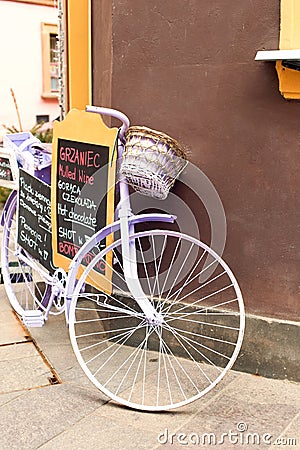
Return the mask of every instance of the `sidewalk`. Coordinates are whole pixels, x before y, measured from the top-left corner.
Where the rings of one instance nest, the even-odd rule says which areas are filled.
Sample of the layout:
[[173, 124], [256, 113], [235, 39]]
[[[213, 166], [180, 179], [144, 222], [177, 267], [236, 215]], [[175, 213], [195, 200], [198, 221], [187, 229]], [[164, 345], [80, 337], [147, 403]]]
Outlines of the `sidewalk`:
[[[86, 450], [99, 449], [176, 449], [188, 448], [241, 449], [256, 449], [271, 448], [300, 449], [300, 385], [292, 382], [268, 379], [232, 371], [214, 390], [198, 401], [181, 409], [166, 413], [145, 413], [129, 410], [110, 401], [91, 384], [78, 365], [73, 353], [63, 316], [51, 317], [45, 327], [26, 330], [11, 310], [3, 285], [0, 285], [0, 413], [1, 421], [0, 450], [19, 449], [82, 449]], [[272, 445], [278, 437], [277, 444]]]

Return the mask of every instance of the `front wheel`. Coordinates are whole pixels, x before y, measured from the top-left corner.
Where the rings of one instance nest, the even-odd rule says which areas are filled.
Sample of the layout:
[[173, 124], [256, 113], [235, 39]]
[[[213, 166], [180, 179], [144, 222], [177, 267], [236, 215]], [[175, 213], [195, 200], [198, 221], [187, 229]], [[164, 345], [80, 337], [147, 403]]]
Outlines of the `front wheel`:
[[[244, 308], [241, 292], [233, 273], [220, 257], [205, 244], [194, 238], [177, 232], [162, 230], [154, 230], [137, 233], [130, 237], [130, 243], [136, 247], [137, 272], [144, 293], [163, 318], [162, 324], [151, 324], [129, 292], [125, 282], [120, 239], [100, 252], [85, 269], [74, 290], [69, 319], [71, 342], [80, 365], [92, 382], [106, 395], [116, 401], [131, 408], [154, 411], [171, 409], [185, 405], [199, 398], [209, 391], [224, 377], [235, 361], [241, 346], [244, 329]], [[93, 269], [100, 264], [108, 266], [112, 271], [112, 292], [98, 288], [87, 288]]]

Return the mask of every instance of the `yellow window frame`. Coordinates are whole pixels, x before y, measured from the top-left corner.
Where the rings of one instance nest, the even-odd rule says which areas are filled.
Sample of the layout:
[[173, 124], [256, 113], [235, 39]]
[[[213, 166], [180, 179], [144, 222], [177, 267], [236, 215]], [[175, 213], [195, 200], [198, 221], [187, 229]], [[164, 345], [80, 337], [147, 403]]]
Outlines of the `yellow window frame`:
[[[280, 37], [279, 48], [282, 50], [293, 50], [300, 49], [300, 0], [281, 0], [281, 4], [280, 17], [281, 21], [280, 26]], [[282, 61], [276, 61], [276, 68], [279, 80], [279, 88], [282, 95], [287, 99], [300, 99], [300, 72], [298, 71], [283, 67]]]
[[58, 98], [59, 94], [57, 91], [53, 92], [51, 89], [51, 85], [50, 62], [50, 34], [58, 34], [58, 28], [57, 24], [47, 23], [41, 23], [42, 45], [42, 60], [43, 82], [43, 87], [42, 98], [46, 99], [53, 98]]

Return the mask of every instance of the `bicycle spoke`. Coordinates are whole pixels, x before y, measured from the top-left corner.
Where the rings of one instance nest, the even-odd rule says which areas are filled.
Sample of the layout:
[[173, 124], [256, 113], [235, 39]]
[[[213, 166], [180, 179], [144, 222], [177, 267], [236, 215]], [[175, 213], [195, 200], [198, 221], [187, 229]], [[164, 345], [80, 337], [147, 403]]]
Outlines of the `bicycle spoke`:
[[[215, 292], [205, 296], [189, 304], [190, 308], [191, 307], [200, 303], [207, 299], [212, 297], [228, 289], [234, 285], [231, 284]], [[183, 306], [182, 306], [175, 311], [175, 313], [177, 313], [187, 308], [187, 306], [185, 305]], [[224, 303], [225, 305], [225, 302]]]
[[[177, 357], [172, 353], [179, 367], [184, 374], [194, 387], [199, 393], [199, 390], [197, 386], [196, 386], [194, 382], [188, 374], [183, 365], [179, 362]], [[193, 357], [192, 356], [192, 360], [196, 363], [197, 366], [200, 370], [202, 373], [202, 369], [199, 366], [197, 362], [195, 361]], [[182, 346], [186, 352], [191, 358], [191, 356], [186, 347]], [[164, 341], [164, 344], [169, 351], [169, 348]], [[171, 332], [173, 331], [171, 330], [170, 330]], [[175, 336], [176, 338], [178, 337], [176, 336]]]
[[2, 250], [2, 270], [4, 282], [7, 294], [12, 306], [19, 315], [23, 316], [26, 310], [39, 310], [44, 313], [49, 305], [49, 312], [54, 313], [50, 311], [51, 305], [47, 303], [51, 300], [50, 292], [51, 288], [52, 278], [47, 271], [24, 250], [19, 246], [18, 242], [16, 217], [17, 211], [17, 197], [13, 197], [6, 214], [3, 231]]
[[150, 277], [148, 272], [147, 265], [145, 260], [144, 253], [142, 250], [142, 245], [140, 239], [140, 238], [137, 239], [138, 243], [138, 248], [140, 249], [140, 253], [142, 260], [143, 267], [145, 274], [148, 286], [150, 297], [151, 302], [152, 300], [152, 305], [153, 303], [153, 301], [154, 293], [151, 287], [150, 281]]
[[162, 247], [158, 253], [160, 255], [159, 259], [159, 263], [157, 265], [157, 258], [155, 249], [155, 245], [153, 236], [151, 236], [152, 243], [153, 249], [153, 256], [155, 268], [155, 280], [153, 290], [154, 293], [156, 287], [157, 285], [158, 295], [159, 300], [161, 298], [161, 294], [163, 291], [161, 292], [160, 290], [159, 279], [159, 273], [165, 248], [167, 236], [164, 236], [164, 240], [162, 246]]
[[[194, 342], [190, 339], [186, 338], [180, 334], [176, 333], [171, 327], [170, 331], [174, 336], [180, 344], [185, 352], [189, 355], [189, 358], [195, 362], [200, 371], [204, 374], [204, 372], [200, 365], [194, 358], [190, 353], [187, 348], [185, 344], [184, 346], [183, 341], [191, 347], [194, 349], [197, 354], [220, 372], [221, 372], [221, 369], [208, 357], [198, 349], [191, 343]], [[195, 343], [198, 345], [203, 348], [219, 355], [220, 356], [225, 356], [220, 354], [217, 352], [208, 347], [203, 345], [204, 344]]]
[[164, 321], [167, 323], [171, 322], [174, 320], [179, 320], [193, 324], [197, 324], [206, 326], [210, 326], [220, 328], [231, 330], [239, 331], [239, 328], [237, 327], [228, 326], [216, 323], [208, 322], [203, 322], [198, 320], [187, 318], [189, 316], [198, 315], [198, 311], [194, 313], [192, 310], [192, 312], [181, 315], [178, 317], [173, 317], [173, 313], [164, 317]]
[[[169, 290], [164, 302], [162, 302], [161, 309], [163, 308], [166, 302], [168, 302], [171, 296], [170, 294], [172, 291], [172, 290], [176, 284], [178, 279], [180, 276], [182, 271], [185, 266], [187, 260], [189, 259], [190, 255], [191, 252], [194, 246], [194, 243], [191, 243], [189, 250], [186, 255], [184, 260], [182, 263], [180, 268], [175, 277], [171, 287]], [[174, 301], [175, 302], [177, 298], [177, 296]], [[165, 285], [164, 286], [165, 288]]]
[[[215, 386], [229, 370], [237, 356], [237, 350], [240, 346], [244, 323], [244, 311], [240, 292], [229, 267], [206, 246], [195, 239], [174, 231], [152, 230], [132, 234], [129, 238], [132, 251], [136, 251], [136, 274], [140, 281], [142, 291], [158, 314], [154, 321], [150, 322], [131, 294], [125, 282], [126, 278], [122, 261], [122, 240], [115, 241], [108, 248], [101, 251], [82, 275], [76, 288], [77, 299], [71, 302], [70, 319], [70, 337], [79, 361], [90, 380], [110, 398], [127, 406], [145, 410], [164, 410], [182, 406], [202, 396]], [[112, 251], [114, 264], [108, 266], [113, 274], [112, 295], [104, 294], [98, 286], [95, 295], [88, 294], [81, 305], [80, 290], [84, 288], [89, 273], [100, 259], [106, 261], [106, 255]]]
[[[180, 293], [184, 288], [198, 277], [199, 278], [200, 278], [202, 274], [214, 264], [218, 261], [214, 261], [206, 267], [201, 272], [196, 275], [186, 284], [184, 284], [184, 285], [180, 291], [179, 293], [178, 290], [175, 299], [173, 299], [172, 304], [174, 304], [177, 300]], [[186, 298], [190, 296], [196, 292], [200, 289], [201, 289], [201, 284], [200, 287], [195, 288], [193, 291], [189, 292], [182, 297], [181, 296], [180, 301], [182, 301]], [[175, 293], [173, 293], [169, 298], [169, 299], [173, 297]]]
[[[167, 383], [167, 387], [169, 395], [170, 402], [173, 403], [172, 397], [171, 386], [170, 388], [169, 378], [166, 366], [166, 361], [165, 357], [164, 346], [163, 347], [164, 342], [162, 338], [162, 327], [160, 327], [158, 332], [157, 333], [159, 337], [160, 354], [161, 354], [163, 359], [163, 363], [165, 374], [166, 379]], [[158, 381], [157, 392], [157, 403], [155, 404], [159, 405], [159, 383]], [[161, 369], [159, 369], [158, 374], [160, 370]]]
[[[164, 292], [165, 286], [169, 278], [174, 261], [175, 261], [177, 252], [180, 245], [181, 240], [179, 239], [176, 245], [176, 247], [173, 253], [172, 258], [170, 262], [168, 270], [166, 275], [165, 280], [162, 291]], [[173, 282], [171, 287], [169, 290], [170, 293], [173, 287], [174, 282]], [[167, 298], [168, 300], [168, 295]]]
[[[180, 336], [181, 339], [190, 345], [198, 352], [196, 348], [192, 344], [193, 342], [197, 345], [205, 349], [218, 355], [219, 356], [228, 360], [230, 359], [228, 356], [213, 349], [205, 345], [198, 342], [194, 341], [191, 339], [178, 333], [174, 328], [172, 328], [172, 332], [178, 336]], [[200, 356], [205, 356], [200, 352], [198, 353], [202, 355]], [[207, 359], [209, 362], [209, 359], [208, 358], [204, 358]], [[187, 353], [189, 353], [188, 350]], [[189, 356], [191, 356], [190, 353]]]
[[[130, 360], [128, 359], [132, 359], [130, 365], [122, 379], [115, 393], [118, 394], [118, 393], [120, 389], [131, 369], [137, 357], [140, 350], [146, 345], [150, 333], [147, 329], [147, 332], [143, 341], [135, 348], [134, 352], [132, 352], [129, 358], [125, 361], [124, 362], [120, 368], [120, 369]], [[135, 374], [132, 384], [129, 396], [127, 398], [129, 402], [131, 397], [132, 396], [135, 385], [135, 384], [140, 367], [141, 362], [143, 357], [143, 354], [142, 354], [138, 364], [138, 367]]]
[[[123, 362], [112, 376], [108, 379], [104, 385], [104, 386], [108, 384], [112, 379], [124, 366], [128, 361], [134, 357], [134, 361], [136, 357], [135, 355], [143, 344], [146, 338], [145, 338], [142, 343], [139, 344], [125, 361], [123, 361]], [[120, 347], [116, 350], [115, 354], [117, 351], [121, 351], [121, 347]], [[133, 333], [137, 330], [133, 330], [132, 333]], [[128, 340], [129, 336], [128, 337], [126, 340]], [[111, 355], [110, 359], [113, 355]], [[106, 364], [108, 361], [105, 362], [105, 363]], [[128, 373], [127, 371], [126, 373]]]
[[204, 335], [186, 330], [178, 328], [173, 326], [173, 330], [179, 334], [181, 333], [191, 335], [194, 337], [198, 337], [210, 340], [227, 344], [232, 345], [236, 345], [236, 342], [233, 342], [224, 340], [217, 338], [212, 337], [208, 335]]

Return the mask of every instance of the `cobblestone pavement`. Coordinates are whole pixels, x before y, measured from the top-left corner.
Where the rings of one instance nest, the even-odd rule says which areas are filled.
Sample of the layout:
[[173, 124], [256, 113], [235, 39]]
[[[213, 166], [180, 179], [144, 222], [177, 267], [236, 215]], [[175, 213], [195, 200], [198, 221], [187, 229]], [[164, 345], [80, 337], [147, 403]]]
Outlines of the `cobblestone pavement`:
[[300, 385], [288, 381], [268, 379], [233, 371], [211, 392], [201, 399], [181, 409], [165, 413], [148, 413], [129, 410], [110, 401], [92, 385], [80, 368], [73, 353], [63, 316], [50, 317], [45, 327], [26, 330], [11, 309], [2, 284], [0, 290], [0, 402], [1, 420], [0, 449], [106, 449], [206, 448], [227, 449], [300, 448]]

